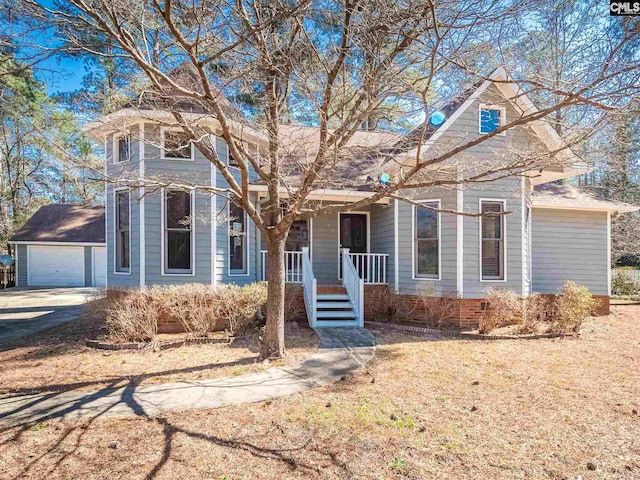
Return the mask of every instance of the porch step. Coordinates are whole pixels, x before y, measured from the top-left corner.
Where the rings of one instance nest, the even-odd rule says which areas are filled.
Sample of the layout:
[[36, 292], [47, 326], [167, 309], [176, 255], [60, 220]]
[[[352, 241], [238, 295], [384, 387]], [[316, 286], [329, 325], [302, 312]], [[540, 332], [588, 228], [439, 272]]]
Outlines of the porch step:
[[353, 320], [316, 320], [316, 327], [358, 327], [357, 321]]
[[324, 294], [318, 293], [317, 296], [317, 302], [336, 301], [350, 301], [350, 298], [348, 294]]
[[348, 300], [340, 301], [335, 301], [317, 302], [317, 309], [352, 309], [352, 303]]
[[353, 310], [345, 311], [338, 311], [332, 310], [328, 311], [317, 311], [316, 316], [317, 319], [355, 319], [356, 315]]
[[324, 294], [347, 294], [346, 289], [344, 286], [340, 285], [318, 285], [317, 288], [317, 292], [319, 295]]

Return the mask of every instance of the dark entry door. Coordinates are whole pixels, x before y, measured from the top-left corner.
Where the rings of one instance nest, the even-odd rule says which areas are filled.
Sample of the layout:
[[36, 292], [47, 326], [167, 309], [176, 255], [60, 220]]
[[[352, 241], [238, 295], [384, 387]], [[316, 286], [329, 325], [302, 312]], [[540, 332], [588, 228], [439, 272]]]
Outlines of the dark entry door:
[[367, 253], [367, 216], [363, 214], [340, 214], [340, 249], [348, 248], [351, 253]]

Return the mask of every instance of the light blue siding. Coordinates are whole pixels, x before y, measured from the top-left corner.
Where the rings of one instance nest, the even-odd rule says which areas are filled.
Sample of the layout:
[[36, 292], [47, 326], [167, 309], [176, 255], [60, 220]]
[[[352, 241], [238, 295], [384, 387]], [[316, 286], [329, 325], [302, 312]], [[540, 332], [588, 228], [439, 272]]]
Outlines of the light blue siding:
[[609, 261], [607, 243], [607, 212], [596, 212], [535, 208], [533, 212], [532, 246], [533, 262], [533, 291], [540, 293], [555, 293], [566, 282], [570, 280], [587, 287], [594, 295], [608, 295], [608, 277]]
[[22, 287], [27, 286], [28, 258], [27, 245], [17, 245], [17, 261], [16, 282], [16, 286]]
[[84, 246], [84, 260], [85, 266], [84, 270], [85, 274], [85, 284], [84, 282], [85, 287], [89, 287], [93, 285], [93, 270], [92, 251], [92, 247]]

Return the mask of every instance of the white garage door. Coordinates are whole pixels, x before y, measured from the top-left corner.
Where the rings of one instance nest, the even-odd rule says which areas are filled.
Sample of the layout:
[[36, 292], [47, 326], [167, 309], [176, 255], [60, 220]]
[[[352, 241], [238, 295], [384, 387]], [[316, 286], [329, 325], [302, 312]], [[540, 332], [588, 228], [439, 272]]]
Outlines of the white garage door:
[[100, 287], [106, 286], [106, 263], [107, 265], [106, 256], [106, 247], [93, 247], [93, 286]]
[[84, 247], [48, 246], [28, 246], [28, 286], [84, 286]]

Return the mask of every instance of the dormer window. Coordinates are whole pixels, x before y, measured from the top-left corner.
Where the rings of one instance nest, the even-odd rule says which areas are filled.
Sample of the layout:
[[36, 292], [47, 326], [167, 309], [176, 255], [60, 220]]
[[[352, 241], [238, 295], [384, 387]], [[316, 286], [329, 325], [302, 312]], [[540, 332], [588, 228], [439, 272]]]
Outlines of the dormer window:
[[130, 161], [131, 157], [131, 142], [129, 134], [123, 134], [114, 138], [114, 153], [113, 158], [115, 159], [115, 163], [122, 163]]
[[172, 160], [193, 160], [193, 145], [187, 133], [181, 130], [171, 130], [167, 129], [162, 131], [162, 158]]
[[504, 107], [487, 105], [480, 105], [479, 118], [479, 128], [480, 134], [488, 134], [493, 132], [505, 124], [506, 110]]

